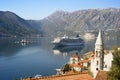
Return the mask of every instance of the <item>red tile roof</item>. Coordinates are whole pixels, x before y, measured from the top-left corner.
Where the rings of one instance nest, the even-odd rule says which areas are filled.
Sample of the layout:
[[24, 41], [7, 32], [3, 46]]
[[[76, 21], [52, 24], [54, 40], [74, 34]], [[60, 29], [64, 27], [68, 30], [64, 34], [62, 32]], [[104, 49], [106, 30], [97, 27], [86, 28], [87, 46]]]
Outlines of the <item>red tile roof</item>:
[[91, 51], [91, 52], [86, 53], [83, 55], [84, 57], [87, 56], [89, 57], [87, 57], [89, 61], [90, 60], [94, 59], [94, 52]]
[[87, 55], [93, 55], [95, 53], [91, 51], [92, 52], [88, 52], [84, 54], [84, 56]]
[[27, 78], [22, 80], [93, 80], [93, 78], [88, 74], [78, 74], [76, 75], [72, 75], [58, 76], [53, 76], [52, 78], [52, 76], [41, 78]]
[[107, 76], [107, 75], [106, 71], [98, 71], [97, 76], [96, 74], [95, 80], [109, 80]]
[[78, 67], [82, 68], [83, 66], [80, 64], [70, 64], [71, 67]]
[[89, 60], [81, 60], [80, 63], [85, 63], [91, 61]]

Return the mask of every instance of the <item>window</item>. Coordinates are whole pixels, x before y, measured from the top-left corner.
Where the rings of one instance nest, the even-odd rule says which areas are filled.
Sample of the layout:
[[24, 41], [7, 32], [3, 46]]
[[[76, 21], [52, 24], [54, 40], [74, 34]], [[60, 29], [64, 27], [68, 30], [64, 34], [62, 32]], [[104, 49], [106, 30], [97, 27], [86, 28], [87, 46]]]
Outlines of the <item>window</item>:
[[73, 62], [74, 65], [76, 61], [75, 59], [72, 60]]
[[98, 71], [98, 68], [95, 69]]
[[107, 68], [107, 65], [105, 63], [104, 67]]
[[96, 64], [97, 66], [99, 62], [97, 60]]
[[98, 57], [98, 51], [96, 51], [96, 57]]
[[100, 52], [98, 51], [96, 51], [96, 57], [99, 57], [100, 56]]

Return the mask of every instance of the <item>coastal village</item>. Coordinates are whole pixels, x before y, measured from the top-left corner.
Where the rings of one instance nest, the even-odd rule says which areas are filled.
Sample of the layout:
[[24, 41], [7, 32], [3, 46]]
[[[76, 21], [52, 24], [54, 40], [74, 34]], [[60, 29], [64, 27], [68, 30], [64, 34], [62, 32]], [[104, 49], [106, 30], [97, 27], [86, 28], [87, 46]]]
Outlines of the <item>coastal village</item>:
[[1, 0], [0, 3], [0, 80], [120, 80], [120, 0]]
[[[79, 56], [78, 53], [76, 53], [72, 55], [71, 54], [69, 61], [61, 68], [63, 69], [56, 69], [56, 75], [36, 77], [24, 78], [21, 80], [109, 80], [107, 75], [107, 71], [110, 71], [110, 69], [112, 65], [113, 58], [113, 54], [114, 50], [106, 50], [105, 51], [104, 46], [102, 31], [100, 30], [97, 37], [95, 44], [95, 46], [94, 51], [86, 52], [88, 53], [83, 54], [83, 56]], [[120, 48], [117, 49], [120, 50]]]

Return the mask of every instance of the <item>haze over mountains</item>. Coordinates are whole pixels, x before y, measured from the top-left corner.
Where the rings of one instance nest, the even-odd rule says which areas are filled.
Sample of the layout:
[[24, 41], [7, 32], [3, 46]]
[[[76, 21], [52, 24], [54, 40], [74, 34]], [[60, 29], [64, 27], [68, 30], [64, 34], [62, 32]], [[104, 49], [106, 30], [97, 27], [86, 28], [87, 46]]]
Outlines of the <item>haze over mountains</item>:
[[51, 34], [54, 34], [54, 32], [65, 31], [73, 31], [71, 32], [77, 31], [81, 31], [96, 30], [101, 29], [105, 30], [112, 29], [116, 29], [120, 28], [120, 9], [111, 8], [107, 9], [95, 9], [81, 10], [73, 12], [67, 12], [61, 11], [57, 11], [43, 20], [41, 21], [43, 25], [42, 26], [42, 27], [47, 34], [47, 31], [52, 29], [53, 33], [51, 31]]
[[[113, 8], [109, 8], [107, 9], [89, 9], [76, 11], [72, 12], [58, 11], [55, 12], [49, 16], [41, 20], [35, 21], [37, 20], [25, 20], [19, 17], [13, 13], [9, 12], [0, 12], [0, 35], [1, 33], [8, 34], [18, 34], [20, 35], [25, 34], [29, 34], [35, 33], [35, 34], [39, 33], [45, 35], [43, 36], [48, 36], [60, 34], [67, 32], [68, 33], [83, 31], [91, 31], [100, 29], [107, 30], [116, 30], [120, 29], [120, 9]], [[24, 32], [20, 34], [19, 33], [19, 32]]]

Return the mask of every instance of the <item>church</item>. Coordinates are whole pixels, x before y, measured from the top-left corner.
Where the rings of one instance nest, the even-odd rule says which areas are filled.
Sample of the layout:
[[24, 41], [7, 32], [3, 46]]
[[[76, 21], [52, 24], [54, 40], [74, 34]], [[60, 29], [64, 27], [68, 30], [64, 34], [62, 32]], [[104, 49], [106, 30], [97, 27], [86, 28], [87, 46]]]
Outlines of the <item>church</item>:
[[[95, 45], [94, 52], [89, 52], [83, 55], [83, 58], [80, 58], [78, 54], [71, 55], [70, 59], [68, 63], [73, 71], [83, 72], [89, 69], [90, 69], [91, 74], [95, 80], [97, 76], [102, 73], [103, 75], [103, 72], [105, 76], [106, 75], [106, 71], [109, 71], [112, 65], [113, 57], [113, 50], [104, 50], [104, 44], [102, 32], [100, 29], [95, 43]], [[63, 75], [62, 69], [56, 69], [58, 75], [59, 72], [59, 75]]]
[[95, 78], [98, 72], [101, 71], [109, 71], [112, 65], [113, 58], [112, 51], [109, 51], [106, 55], [104, 52], [104, 44], [103, 39], [102, 32], [100, 29], [99, 32], [98, 36], [96, 40], [94, 51], [94, 56], [92, 60], [89, 62], [91, 63], [90, 68], [92, 74], [94, 78]]

